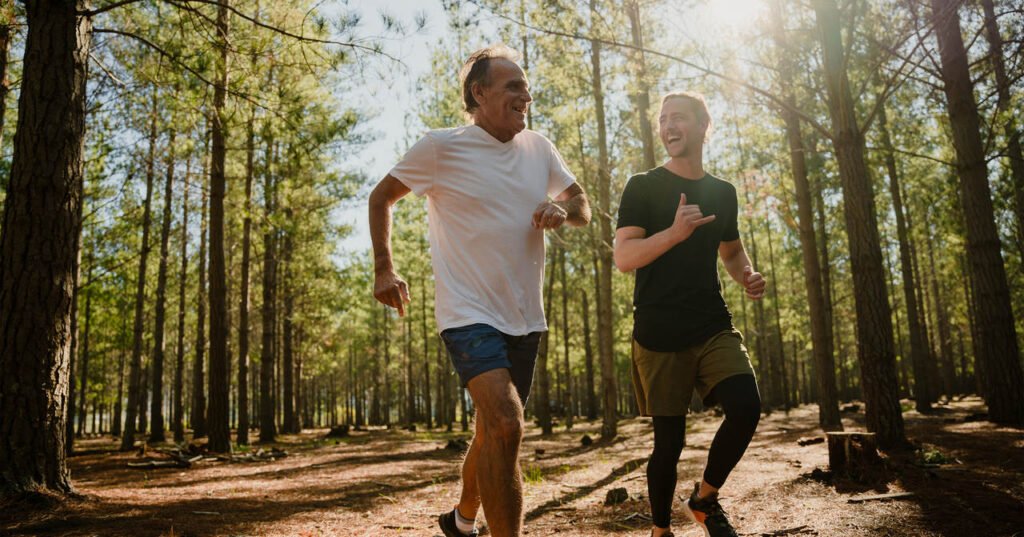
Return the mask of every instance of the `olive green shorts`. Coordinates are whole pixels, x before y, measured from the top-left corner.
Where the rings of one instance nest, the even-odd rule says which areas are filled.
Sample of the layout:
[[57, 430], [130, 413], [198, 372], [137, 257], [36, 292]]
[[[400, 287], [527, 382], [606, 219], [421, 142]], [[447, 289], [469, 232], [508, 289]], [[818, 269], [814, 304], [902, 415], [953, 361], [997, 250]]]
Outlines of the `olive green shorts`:
[[632, 377], [639, 410], [643, 416], [679, 416], [687, 413], [694, 389], [706, 401], [713, 387], [728, 377], [754, 373], [741, 333], [736, 329], [719, 332], [704, 342], [676, 352], [658, 352], [644, 348], [634, 339], [632, 347]]

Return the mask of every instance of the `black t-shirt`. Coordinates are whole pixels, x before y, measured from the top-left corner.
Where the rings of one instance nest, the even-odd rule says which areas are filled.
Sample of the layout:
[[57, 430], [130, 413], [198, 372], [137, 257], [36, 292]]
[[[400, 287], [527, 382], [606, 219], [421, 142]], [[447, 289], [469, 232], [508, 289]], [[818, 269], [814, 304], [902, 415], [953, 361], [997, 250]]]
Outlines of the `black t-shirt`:
[[697, 180], [682, 178], [661, 166], [630, 178], [623, 192], [619, 210], [617, 228], [635, 226], [643, 228], [648, 236], [669, 228], [674, 220], [681, 193], [687, 194], [687, 204], [698, 204], [704, 216], [715, 214], [716, 219], [695, 229], [691, 236], [673, 247], [649, 264], [636, 270], [634, 296], [634, 337], [643, 347], [660, 352], [678, 351], [704, 341], [720, 331], [732, 328], [731, 315], [722, 296], [718, 268], [718, 248], [720, 243], [738, 239], [737, 216], [737, 195], [734, 185], [708, 174]]

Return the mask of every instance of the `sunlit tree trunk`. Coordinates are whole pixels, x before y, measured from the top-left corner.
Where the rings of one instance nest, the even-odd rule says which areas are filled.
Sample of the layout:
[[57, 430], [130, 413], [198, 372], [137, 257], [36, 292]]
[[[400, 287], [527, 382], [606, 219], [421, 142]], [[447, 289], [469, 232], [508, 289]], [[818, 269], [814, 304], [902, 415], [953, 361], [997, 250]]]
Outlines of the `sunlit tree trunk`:
[[954, 147], [956, 151], [961, 203], [965, 220], [967, 257], [975, 303], [981, 360], [985, 360], [986, 380], [986, 401], [989, 407], [989, 417], [993, 422], [1019, 425], [1024, 424], [1024, 382], [1015, 330], [1009, 289], [1000, 251], [1000, 246], [987, 174], [986, 158], [980, 134], [980, 123], [961, 32], [958, 10], [960, 2], [951, 0], [932, 0], [935, 34], [939, 44], [943, 80]]
[[[541, 335], [535, 368], [537, 384], [537, 390], [535, 402], [535, 409], [538, 424], [541, 428], [543, 436], [552, 434], [551, 398], [550, 393], [550, 370], [548, 363], [550, 352], [550, 331], [546, 331]], [[555, 265], [554, 261], [548, 263], [549, 270], [546, 279], [547, 287], [545, 291], [544, 302], [545, 315], [550, 315]]]
[[636, 85], [636, 92], [633, 98], [638, 121], [638, 126], [643, 154], [643, 169], [651, 169], [656, 166], [653, 130], [649, 117], [650, 102], [649, 87], [645, 58], [643, 51], [643, 25], [639, 2], [635, 0], [629, 0], [626, 4], [625, 9], [630, 22], [632, 43], [635, 48], [631, 53], [633, 70], [632, 74], [633, 80]]
[[[611, 184], [604, 104], [604, 93], [602, 87], [601, 54], [601, 44], [595, 40], [591, 40], [592, 89], [597, 124], [599, 161], [598, 176], [598, 215], [599, 225], [598, 256], [599, 260], [598, 311], [598, 346], [601, 366], [603, 405], [604, 412], [601, 433], [603, 439], [611, 439], [617, 435], [617, 423], [618, 417], [613, 348], [612, 289], [611, 283], [612, 275]], [[591, 17], [597, 19], [596, 1], [591, 0], [590, 5]]]
[[823, 62], [832, 128], [832, 139], [843, 188], [844, 214], [849, 245], [857, 324], [857, 346], [865, 406], [866, 424], [869, 431], [876, 433], [879, 446], [885, 448], [905, 442], [904, 429], [896, 377], [891, 313], [887, 295], [871, 180], [864, 159], [864, 136], [856, 122], [856, 112], [846, 71], [847, 65], [842, 37], [840, 14], [834, 0], [813, 0], [823, 51]]
[[175, 129], [171, 128], [169, 134], [169, 139], [167, 151], [165, 188], [158, 265], [158, 275], [154, 321], [151, 388], [152, 392], [150, 412], [151, 420], [149, 441], [154, 443], [165, 441], [165, 435], [163, 409], [163, 384], [165, 351], [166, 297], [169, 251], [169, 242], [171, 226], [175, 158], [174, 157]]
[[144, 326], [144, 313], [145, 291], [151, 220], [151, 210], [154, 175], [158, 106], [156, 87], [153, 85], [151, 98], [149, 144], [147, 161], [146, 186], [142, 227], [142, 240], [139, 258], [135, 304], [132, 352], [129, 368], [129, 388], [125, 424], [120, 446], [120, 450], [130, 450], [133, 446], [139, 414], [140, 399], [144, 397], [142, 386], [143, 379], [142, 362]]
[[275, 218], [276, 206], [276, 182], [273, 175], [276, 171], [276, 150], [272, 141], [268, 141], [266, 150], [268, 163], [264, 172], [264, 211], [262, 301], [261, 317], [262, 321], [260, 371], [260, 395], [259, 399], [260, 429], [259, 438], [261, 442], [273, 442], [276, 438], [275, 409], [273, 383], [275, 355], [274, 349], [277, 309], [276, 311], [277, 265]]
[[249, 310], [252, 216], [252, 189], [254, 174], [255, 143], [254, 122], [254, 112], [251, 108], [247, 128], [246, 151], [246, 175], [243, 226], [241, 277], [239, 296], [239, 319], [238, 352], [239, 357], [238, 374], [238, 424], [236, 434], [236, 442], [240, 445], [247, 445], [249, 441], [250, 416], [249, 411]]
[[186, 289], [188, 269], [187, 247], [188, 243], [188, 197], [190, 178], [188, 164], [186, 164], [186, 175], [183, 184], [181, 233], [180, 242], [181, 249], [180, 253], [181, 265], [179, 274], [178, 291], [177, 342], [174, 384], [172, 395], [172, 430], [175, 443], [180, 443], [184, 441], [184, 406], [183, 401], [184, 381], [185, 343]]

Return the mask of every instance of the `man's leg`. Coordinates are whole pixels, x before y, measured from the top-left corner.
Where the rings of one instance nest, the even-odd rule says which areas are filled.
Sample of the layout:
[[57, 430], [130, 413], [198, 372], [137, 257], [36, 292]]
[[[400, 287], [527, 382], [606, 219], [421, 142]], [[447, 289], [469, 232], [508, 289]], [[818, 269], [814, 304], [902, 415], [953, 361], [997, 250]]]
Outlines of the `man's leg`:
[[742, 457], [756, 429], [760, 416], [760, 399], [754, 375], [735, 375], [718, 383], [712, 390], [715, 399], [723, 408], [725, 419], [716, 434], [709, 450], [707, 465], [698, 493], [698, 498], [703, 498], [717, 491], [724, 483], [729, 474]]
[[[465, 466], [475, 466], [477, 488], [491, 534], [495, 537], [519, 537], [522, 520], [522, 479], [518, 458], [523, 428], [523, 410], [520, 400], [507, 369], [492, 369], [472, 378], [467, 386], [476, 407], [476, 435], [472, 441], [477, 453], [468, 453]], [[462, 510], [464, 516], [471, 514]], [[463, 498], [467, 491], [464, 487]]]
[[462, 477], [462, 490], [458, 507], [458, 511], [464, 519], [475, 520], [480, 505], [480, 495], [477, 480], [477, 463], [483, 438], [480, 429], [480, 420], [477, 420], [473, 438], [463, 462]]
[[676, 469], [685, 440], [686, 416], [653, 416], [654, 434], [654, 448], [647, 467], [648, 489], [653, 521], [652, 537], [658, 537], [669, 531], [671, 520], [671, 509], [677, 481], [677, 473]]

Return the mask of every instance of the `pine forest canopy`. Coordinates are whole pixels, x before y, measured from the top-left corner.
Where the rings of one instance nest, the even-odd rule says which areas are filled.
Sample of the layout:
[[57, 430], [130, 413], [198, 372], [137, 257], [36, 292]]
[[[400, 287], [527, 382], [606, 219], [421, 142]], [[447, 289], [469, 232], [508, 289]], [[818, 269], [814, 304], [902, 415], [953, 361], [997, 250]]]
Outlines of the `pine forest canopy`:
[[[65, 457], [82, 434], [113, 434], [126, 450], [142, 439], [154, 443], [206, 437], [213, 452], [331, 424], [467, 427], [473, 406], [453, 374], [433, 318], [433, 285], [424, 200], [410, 197], [395, 208], [395, 263], [413, 294], [404, 318], [373, 300], [370, 244], [346, 218], [365, 220], [366, 195], [380, 177], [365, 164], [367, 148], [386, 132], [407, 147], [427, 130], [463, 125], [457, 70], [471, 51], [501, 41], [520, 51], [533, 96], [528, 125], [554, 142], [595, 207], [591, 226], [548, 233], [544, 297], [549, 330], [542, 343], [528, 417], [549, 433], [555, 425], [600, 418], [604, 437], [615, 436], [618, 417], [637, 414], [630, 378], [632, 276], [612, 270], [611, 235], [623, 186], [631, 174], [656, 166], [667, 157], [654, 135], [661, 95], [677, 89], [699, 90], [710, 104], [713, 128], [706, 151], [709, 171], [737, 186], [740, 231], [753, 262], [771, 283], [764, 301], [744, 301], [741, 287], [722, 281], [734, 324], [743, 333], [769, 410], [816, 402], [822, 429], [839, 429], [838, 401], [864, 400], [867, 424], [884, 448], [904, 443], [902, 398], [923, 411], [962, 393], [984, 396], [992, 422], [1024, 425], [1024, 384], [1020, 352], [1024, 330], [1024, 157], [1021, 146], [1024, 76], [1024, 10], [1010, 0], [838, 0], [540, 1], [442, 0], [444, 21], [413, 12], [298, 0], [136, 0], [100, 2], [28, 0], [0, 5], [2, 190], [0, 194], [0, 491], [72, 490]], [[427, 65], [406, 65], [393, 49], [420, 38], [429, 28], [445, 30], [429, 44]], [[392, 103], [384, 97], [407, 76], [415, 79], [412, 99]], [[406, 110], [403, 125], [381, 123], [377, 113], [386, 106]], [[397, 162], [402, 150], [375, 159]]]

